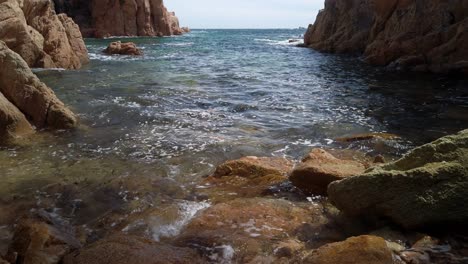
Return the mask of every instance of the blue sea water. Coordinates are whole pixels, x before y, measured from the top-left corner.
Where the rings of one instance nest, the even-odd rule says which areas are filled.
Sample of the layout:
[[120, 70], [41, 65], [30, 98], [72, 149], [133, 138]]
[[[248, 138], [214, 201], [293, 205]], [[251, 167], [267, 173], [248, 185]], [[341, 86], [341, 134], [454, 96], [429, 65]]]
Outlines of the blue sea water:
[[[370, 67], [357, 56], [325, 54], [309, 49], [296, 47], [297, 42], [289, 41], [302, 39], [303, 30], [195, 30], [183, 36], [160, 38], [138, 38], [86, 39], [91, 62], [80, 70], [36, 70], [37, 75], [80, 117], [81, 128], [71, 132], [61, 131], [25, 146], [0, 149], [0, 163], [3, 175], [0, 192], [27, 197], [51, 208], [59, 208], [62, 215], [87, 223], [100, 217], [101, 213], [124, 206], [125, 191], [115, 193], [105, 183], [124, 177], [145, 177], [157, 182], [151, 202], [170, 204], [184, 199], [187, 191], [218, 164], [226, 160], [248, 155], [267, 156], [283, 156], [297, 160], [313, 147], [344, 148], [360, 150], [371, 156], [383, 154], [395, 157], [402, 154], [410, 148], [468, 127], [468, 81], [451, 76], [393, 72], [381, 67]], [[385, 142], [359, 142], [348, 144], [336, 142], [334, 138], [365, 132], [387, 132], [399, 135], [401, 140]], [[144, 52], [143, 56], [109, 56], [102, 52], [109, 43], [118, 40], [135, 42]], [[86, 183], [83, 188], [73, 191], [53, 188], [81, 183]], [[53, 199], [54, 193], [69, 193]]]

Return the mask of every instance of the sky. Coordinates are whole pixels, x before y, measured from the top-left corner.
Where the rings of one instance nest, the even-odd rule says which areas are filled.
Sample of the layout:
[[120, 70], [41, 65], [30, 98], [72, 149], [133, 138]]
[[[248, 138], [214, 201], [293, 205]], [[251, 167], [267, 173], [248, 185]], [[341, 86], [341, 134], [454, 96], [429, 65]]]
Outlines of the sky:
[[305, 27], [314, 22], [318, 11], [323, 8], [324, 0], [164, 0], [166, 7], [171, 11], [175, 11], [180, 21], [181, 26], [187, 26], [194, 29], [201, 28], [290, 28]]

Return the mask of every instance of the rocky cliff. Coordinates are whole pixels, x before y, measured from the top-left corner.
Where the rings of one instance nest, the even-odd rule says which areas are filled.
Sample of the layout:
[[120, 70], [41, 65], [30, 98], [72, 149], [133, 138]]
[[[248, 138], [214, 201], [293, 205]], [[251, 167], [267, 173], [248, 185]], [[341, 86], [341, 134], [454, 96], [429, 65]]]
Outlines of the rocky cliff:
[[33, 126], [39, 129], [45, 128], [60, 129], [65, 129], [75, 127], [77, 123], [76, 118], [72, 112], [55, 96], [54, 92], [37, 78], [20, 55], [12, 51], [4, 42], [0, 41], [0, 141], [8, 140], [13, 137], [19, 136], [33, 132]]
[[76, 0], [54, 0], [55, 4], [55, 9], [60, 13], [65, 13], [69, 15], [80, 25], [83, 35], [87, 37], [95, 37], [99, 38], [113, 36], [166, 36], [183, 34], [184, 30], [180, 28], [178, 19], [173, 12], [168, 12], [162, 0], [86, 0], [82, 1]]
[[318, 15], [315, 24], [309, 26], [304, 41], [306, 46], [325, 52], [348, 53], [356, 53], [363, 54], [365, 60], [371, 64], [389, 66], [416, 71], [443, 72], [463, 72], [468, 75], [468, 20], [468, 0], [439, 0], [435, 1], [419, 0], [326, 0], [324, 9]]
[[89, 61], [86, 47], [81, 35], [79, 28], [73, 21], [73, 20], [64, 14], [56, 15], [51, 0], [0, 0], [0, 40], [5, 42], [7, 46], [22, 57], [30, 67], [55, 68], [77, 69]]

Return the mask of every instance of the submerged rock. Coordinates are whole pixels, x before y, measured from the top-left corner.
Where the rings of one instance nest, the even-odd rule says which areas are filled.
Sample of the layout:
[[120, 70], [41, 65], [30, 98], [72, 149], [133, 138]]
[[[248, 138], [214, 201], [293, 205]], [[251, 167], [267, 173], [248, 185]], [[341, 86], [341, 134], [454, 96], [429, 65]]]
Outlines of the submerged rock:
[[314, 25], [310, 25], [305, 36], [304, 41], [307, 46], [321, 51], [341, 53], [363, 53], [366, 61], [378, 65], [391, 65], [395, 67], [417, 71], [443, 72], [456, 71], [468, 73], [468, 52], [466, 45], [468, 38], [468, 6], [465, 0], [443, 1], [426, 1], [422, 0], [406, 1], [391, 0], [385, 1], [349, 0], [325, 0], [325, 10], [320, 11]]
[[158, 264], [175, 263], [182, 264], [186, 263], [189, 264], [204, 263], [195, 250], [187, 248], [176, 247], [157, 243], [148, 239], [123, 234], [119, 234], [96, 242], [80, 250], [67, 255], [62, 263], [67, 264], [126, 264], [131, 263]]
[[143, 55], [142, 51], [136, 47], [136, 44], [132, 42], [122, 43], [119, 41], [115, 42], [113, 42], [109, 44], [109, 46], [103, 51], [108, 54], [129, 55], [135, 55], [133, 56]]
[[270, 175], [281, 175], [285, 176], [289, 173], [293, 166], [293, 164], [291, 161], [284, 158], [276, 157], [259, 157], [249, 156], [236, 160], [232, 160], [219, 165], [213, 175], [214, 177], [219, 178], [229, 176], [237, 176], [247, 178], [256, 178], [265, 176]]
[[394, 264], [393, 254], [391, 249], [388, 247], [387, 243], [383, 238], [372, 236], [361, 236], [357, 237], [352, 237], [342, 242], [328, 244], [315, 250], [303, 259], [300, 263], [321, 264], [353, 264], [357, 263], [362, 264]]
[[427, 227], [434, 225], [450, 225], [450, 223], [466, 223], [468, 219], [468, 175], [468, 129], [455, 135], [447, 136], [413, 150], [396, 162], [371, 169], [364, 174], [329, 184], [328, 194], [331, 201], [341, 210], [352, 215], [368, 215], [386, 217], [407, 228]]
[[293, 185], [302, 190], [306, 193], [311, 194], [322, 195], [326, 194], [327, 186], [332, 182], [363, 173], [366, 169], [362, 163], [356, 161], [339, 159], [322, 149], [313, 149], [308, 156], [303, 159], [301, 163], [294, 168], [289, 178]]
[[16, 227], [13, 241], [8, 250], [7, 260], [13, 263], [26, 264], [30, 263], [53, 264], [60, 263], [61, 259], [72, 250], [81, 247], [80, 243], [74, 236], [72, 228], [57, 222], [46, 218], [35, 217], [33, 218], [26, 218], [21, 220]]
[[47, 0], [36, 1], [30, 0], [19, 1], [13, 0], [2, 0], [0, 3], [0, 40], [5, 42], [7, 46], [22, 57], [30, 67], [56, 68], [77, 69], [89, 61], [87, 50], [78, 27], [73, 21], [64, 14], [57, 15], [53, 9], [52, 2]]
[[386, 133], [366, 133], [362, 134], [358, 134], [344, 137], [337, 138], [336, 141], [343, 142], [350, 142], [368, 140], [376, 139], [391, 140], [400, 138], [400, 137], [394, 134]]
[[218, 249], [228, 249], [231, 253], [228, 259], [221, 258], [222, 254], [218, 254], [219, 258], [214, 260], [218, 263], [230, 262], [237, 263], [259, 263], [253, 260], [262, 256], [274, 256], [275, 250], [286, 246], [305, 223], [322, 224], [327, 221], [322, 214], [322, 206], [314, 204], [295, 204], [285, 200], [260, 198], [252, 198], [248, 199], [236, 199], [228, 202], [215, 205], [198, 214], [187, 226], [178, 237], [177, 244], [183, 246], [193, 245], [203, 251], [206, 255], [210, 255]]
[[0, 41], [0, 91], [18, 110], [22, 112], [35, 127], [40, 128], [66, 129], [75, 127], [77, 123], [76, 117], [55, 95], [53, 91], [38, 79], [32, 72], [24, 60], [19, 55], [8, 48], [6, 44]]

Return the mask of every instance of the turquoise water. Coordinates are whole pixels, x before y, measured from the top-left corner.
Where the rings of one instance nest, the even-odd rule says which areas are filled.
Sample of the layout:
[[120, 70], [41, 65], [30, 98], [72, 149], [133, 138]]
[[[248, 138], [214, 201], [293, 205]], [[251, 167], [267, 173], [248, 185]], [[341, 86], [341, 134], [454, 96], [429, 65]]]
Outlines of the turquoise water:
[[[196, 198], [196, 187], [202, 176], [210, 173], [216, 165], [226, 160], [248, 155], [269, 156], [274, 155], [298, 159], [313, 147], [336, 147], [362, 150], [372, 156], [379, 154], [397, 156], [414, 146], [468, 127], [468, 81], [449, 76], [389, 72], [383, 68], [369, 66], [354, 56], [323, 54], [310, 49], [298, 48], [288, 40], [301, 38], [303, 30], [196, 30], [183, 36], [163, 38], [126, 38], [121, 41], [134, 41], [146, 54], [140, 57], [108, 56], [101, 52], [113, 39], [102, 40], [86, 39], [92, 62], [78, 71], [48, 70], [36, 71], [41, 80], [54, 89], [57, 95], [79, 115], [82, 126], [76, 131], [45, 134], [35, 142], [24, 146], [4, 148], [0, 150], [2, 174], [0, 206], [9, 207], [18, 199], [24, 203], [19, 210], [27, 210], [32, 207], [46, 208], [77, 223], [90, 225], [110, 212], [140, 210], [150, 206], [169, 206]], [[359, 142], [346, 145], [332, 140], [338, 137], [371, 131], [392, 133], [402, 136], [400, 140], [388, 142]], [[9, 224], [10, 218], [4, 218], [0, 224]], [[129, 197], [139, 202], [135, 206]]]

